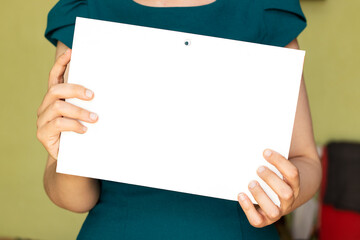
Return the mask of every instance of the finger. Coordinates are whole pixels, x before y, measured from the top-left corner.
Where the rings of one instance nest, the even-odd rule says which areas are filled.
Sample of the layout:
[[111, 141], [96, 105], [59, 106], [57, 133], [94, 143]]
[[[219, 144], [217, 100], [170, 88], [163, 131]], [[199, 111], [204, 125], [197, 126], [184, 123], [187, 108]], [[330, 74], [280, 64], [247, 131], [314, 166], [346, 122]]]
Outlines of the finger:
[[66, 118], [67, 117], [59, 117], [57, 118], [56, 118], [50, 122], [49, 123], [49, 127], [50, 127], [55, 130], [54, 131], [59, 133], [63, 131], [73, 131], [78, 133], [82, 133], [86, 131], [87, 129], [87, 127], [81, 124], [78, 120]]
[[50, 104], [59, 99], [76, 98], [78, 98], [84, 100], [90, 100], [94, 97], [94, 93], [89, 89], [88, 89], [81, 85], [68, 83], [62, 83], [53, 86], [49, 89], [43, 100], [43, 101], [38, 110], [38, 117]]
[[82, 108], [70, 103], [60, 100], [56, 100], [56, 101], [49, 105], [39, 117], [37, 122], [38, 126], [38, 128], [47, 123], [58, 117], [64, 116], [65, 117], [79, 120], [87, 122], [92, 123], [96, 122], [98, 118], [97, 114]]
[[280, 216], [280, 210], [272, 201], [265, 192], [257, 181], [251, 181], [249, 184], [249, 189], [254, 198], [265, 213], [267, 217], [268, 218], [272, 221], [276, 221]]
[[37, 136], [39, 140], [44, 146], [51, 156], [57, 159], [58, 147], [58, 145], [53, 145], [59, 143], [60, 133], [66, 131], [71, 131], [82, 134], [86, 132], [87, 128], [84, 126], [78, 121], [77, 120], [60, 117], [59, 117], [38, 129]]
[[239, 193], [238, 197], [238, 201], [244, 212], [247, 217], [250, 224], [255, 227], [263, 227], [265, 224], [266, 223], [264, 218], [256, 209], [254, 205], [246, 195], [245, 193]]
[[285, 179], [284, 179], [291, 187], [294, 191], [298, 189], [299, 187], [299, 173], [298, 168], [287, 159], [280, 154], [275, 151], [268, 149], [266, 149], [263, 154], [264, 158], [278, 169]]
[[63, 76], [64, 73], [68, 63], [70, 62], [71, 56], [71, 49], [67, 49], [64, 53], [57, 58], [49, 74], [49, 77], [48, 88], [52, 87], [52, 86], [62, 82]]
[[39, 134], [41, 139], [45, 141], [50, 138], [56, 136], [58, 136], [61, 132], [66, 131], [71, 131], [79, 133], [85, 133], [87, 129], [87, 127], [83, 125], [77, 120], [71, 119], [64, 117], [59, 117], [42, 126], [39, 130]]
[[272, 190], [278, 195], [281, 203], [281, 208], [286, 209], [290, 206], [294, 198], [294, 193], [291, 187], [286, 183], [275, 173], [271, 170], [265, 166], [261, 166], [257, 169], [257, 173], [261, 179], [263, 179], [265, 183], [267, 183]]

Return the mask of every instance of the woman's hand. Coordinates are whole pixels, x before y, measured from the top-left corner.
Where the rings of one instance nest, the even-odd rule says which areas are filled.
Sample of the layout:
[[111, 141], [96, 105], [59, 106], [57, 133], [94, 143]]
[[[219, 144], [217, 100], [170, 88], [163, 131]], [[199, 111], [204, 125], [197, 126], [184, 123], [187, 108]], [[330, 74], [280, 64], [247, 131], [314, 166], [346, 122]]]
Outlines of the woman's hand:
[[37, 137], [52, 158], [57, 159], [59, 146], [60, 135], [62, 131], [72, 131], [83, 134], [87, 130], [85, 126], [81, 124], [78, 120], [92, 123], [96, 122], [98, 118], [97, 115], [63, 100], [67, 98], [77, 98], [88, 101], [92, 99], [94, 95], [92, 91], [80, 85], [74, 84], [64, 83], [64, 75], [67, 65], [70, 61], [71, 55], [71, 49], [68, 49], [64, 54], [58, 57], [49, 74], [49, 79], [48, 90], [37, 112], [38, 119], [37, 122]]
[[266, 149], [263, 154], [266, 160], [277, 168], [283, 176], [284, 180], [279, 177], [278, 175], [268, 168], [264, 166], [259, 167], [257, 171], [258, 176], [265, 181], [278, 196], [280, 200], [280, 208], [273, 203], [264, 191], [258, 182], [254, 180], [249, 183], [249, 190], [258, 204], [257, 208], [244, 192], [238, 195], [238, 200], [249, 221], [252, 226], [260, 228], [271, 224], [277, 221], [280, 217], [289, 213], [292, 211], [292, 207], [299, 194], [300, 186], [300, 180], [298, 168], [288, 160], [277, 152]]

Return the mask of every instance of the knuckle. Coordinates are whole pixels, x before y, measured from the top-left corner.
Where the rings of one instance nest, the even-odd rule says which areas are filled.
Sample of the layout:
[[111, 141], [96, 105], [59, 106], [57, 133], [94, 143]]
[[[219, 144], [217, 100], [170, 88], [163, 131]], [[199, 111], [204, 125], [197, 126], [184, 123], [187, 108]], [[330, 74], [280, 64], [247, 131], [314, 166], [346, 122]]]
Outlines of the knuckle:
[[53, 109], [56, 111], [60, 112], [62, 110], [63, 104], [64, 102], [61, 100], [58, 100], [54, 101], [53, 105]]
[[259, 228], [260, 227], [262, 223], [261, 219], [257, 218], [254, 218], [253, 220], [252, 218], [251, 225], [257, 228]]
[[86, 88], [84, 86], [77, 84], [78, 85], [73, 85], [73, 89], [75, 93], [76, 92], [77, 95], [82, 97], [86, 96], [85, 95]]
[[292, 168], [292, 169], [288, 171], [288, 177], [292, 179], [294, 179], [298, 178], [299, 174], [299, 170], [295, 167]]
[[56, 95], [57, 87], [57, 85], [55, 85], [51, 86], [48, 90], [48, 94], [51, 95]]
[[283, 199], [287, 201], [292, 199], [293, 195], [293, 191], [291, 190], [286, 190], [288, 191], [284, 191], [282, 195], [282, 199]]
[[54, 124], [55, 128], [59, 129], [62, 125], [63, 121], [64, 120], [60, 117], [59, 117], [54, 120]]
[[71, 96], [76, 97], [80, 94], [78, 94], [79, 91], [77, 85], [72, 83], [62, 83], [66, 89], [66, 90]]
[[79, 117], [83, 117], [87, 118], [88, 116], [87, 110], [86, 112], [85, 110], [78, 107], [75, 107], [74, 112], [75, 110], [75, 114]]
[[41, 141], [42, 139], [42, 135], [40, 131], [41, 130], [37, 130], [36, 135], [37, 139]]
[[269, 213], [269, 217], [272, 221], [273, 220], [279, 219], [278, 218], [280, 214], [280, 212], [278, 208], [277, 208], [273, 210]]

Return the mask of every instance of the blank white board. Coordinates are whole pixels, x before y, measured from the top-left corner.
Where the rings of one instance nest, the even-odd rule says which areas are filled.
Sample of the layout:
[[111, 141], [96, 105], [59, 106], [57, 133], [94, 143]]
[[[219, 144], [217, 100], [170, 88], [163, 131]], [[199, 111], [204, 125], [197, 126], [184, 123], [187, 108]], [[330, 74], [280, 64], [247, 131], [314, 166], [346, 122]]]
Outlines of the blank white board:
[[264, 159], [262, 153], [265, 148], [271, 148], [288, 158], [304, 60], [305, 51], [202, 35], [148, 27], [77, 17], [76, 21], [68, 83], [80, 84], [94, 91], [94, 100], [88, 101], [73, 98], [66, 101], [98, 114], [100, 119], [94, 124], [82, 122], [88, 129], [87, 133], [61, 132], [57, 172], [186, 193], [237, 201], [237, 194], [243, 190], [256, 203], [248, 189], [248, 183], [253, 179], [258, 180], [271, 199], [279, 206], [279, 199], [269, 186], [258, 177], [255, 170], [261, 165], [266, 165], [281, 177], [280, 173]]

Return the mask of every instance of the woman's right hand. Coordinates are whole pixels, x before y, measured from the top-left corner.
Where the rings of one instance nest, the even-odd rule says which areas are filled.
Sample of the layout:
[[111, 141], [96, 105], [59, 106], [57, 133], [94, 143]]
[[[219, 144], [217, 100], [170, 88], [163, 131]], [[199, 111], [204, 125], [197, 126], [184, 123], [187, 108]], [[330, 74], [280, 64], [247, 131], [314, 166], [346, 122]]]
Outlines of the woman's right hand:
[[71, 49], [68, 49], [64, 54], [58, 57], [49, 74], [48, 89], [37, 112], [37, 137], [52, 158], [57, 159], [59, 146], [60, 135], [62, 131], [73, 131], [82, 134], [86, 132], [87, 128], [78, 121], [79, 120], [91, 123], [95, 123], [98, 119], [97, 114], [64, 101], [67, 98], [77, 98], [88, 101], [94, 97], [94, 93], [90, 90], [81, 85], [64, 82], [64, 74], [71, 57]]

